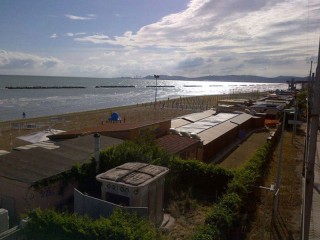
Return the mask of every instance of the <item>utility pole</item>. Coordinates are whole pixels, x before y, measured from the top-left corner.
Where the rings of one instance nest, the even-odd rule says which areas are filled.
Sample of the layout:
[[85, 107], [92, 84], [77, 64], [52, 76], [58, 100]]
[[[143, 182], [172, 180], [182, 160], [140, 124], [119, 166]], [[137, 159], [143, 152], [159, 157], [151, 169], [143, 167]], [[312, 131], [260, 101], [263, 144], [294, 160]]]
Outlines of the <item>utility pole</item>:
[[159, 77], [159, 75], [154, 75], [155, 80], [156, 78], [156, 83], [155, 96], [155, 105], [154, 105], [156, 108], [157, 98], [157, 80]]
[[308, 240], [309, 238], [310, 224], [312, 207], [312, 203], [314, 183], [314, 174], [315, 156], [317, 140], [318, 129], [319, 123], [319, 116], [320, 100], [319, 96], [320, 88], [320, 41], [319, 41], [318, 64], [317, 64], [315, 81], [313, 82], [314, 86], [313, 88], [314, 90], [311, 109], [310, 133], [309, 138], [309, 145], [306, 165], [305, 178], [305, 184], [304, 207], [303, 211], [304, 217], [304, 222], [302, 232], [303, 234], [301, 239]]

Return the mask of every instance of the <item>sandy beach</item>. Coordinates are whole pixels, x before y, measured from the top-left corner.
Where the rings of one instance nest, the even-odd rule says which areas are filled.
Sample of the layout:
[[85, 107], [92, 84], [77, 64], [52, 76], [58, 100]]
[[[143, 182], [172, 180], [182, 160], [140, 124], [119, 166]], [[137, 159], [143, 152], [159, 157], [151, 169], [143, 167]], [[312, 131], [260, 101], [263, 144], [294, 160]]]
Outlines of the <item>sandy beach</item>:
[[261, 96], [261, 94], [253, 93], [244, 93], [240, 94], [220, 95], [189, 97], [158, 101], [156, 106], [152, 103], [139, 104], [121, 107], [110, 108], [90, 111], [48, 116], [33, 118], [29, 118], [14, 120], [12, 121], [0, 122], [0, 150], [10, 151], [15, 147], [26, 145], [31, 143], [18, 139], [17, 137], [48, 129], [57, 129], [67, 131], [91, 127], [95, 127], [106, 123], [112, 112], [118, 112], [122, 119], [122, 123], [118, 123], [116, 124], [131, 123], [141, 123], [141, 125], [157, 121], [172, 119], [176, 117], [216, 107], [217, 101], [221, 99], [240, 98], [248, 98], [255, 99]]

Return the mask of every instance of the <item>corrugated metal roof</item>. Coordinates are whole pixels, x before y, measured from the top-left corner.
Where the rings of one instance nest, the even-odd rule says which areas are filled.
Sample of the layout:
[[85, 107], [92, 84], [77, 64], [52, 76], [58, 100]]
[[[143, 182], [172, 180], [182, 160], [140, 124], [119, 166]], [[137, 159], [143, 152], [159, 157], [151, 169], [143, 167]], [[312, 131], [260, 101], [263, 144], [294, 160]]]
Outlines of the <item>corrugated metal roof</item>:
[[[14, 151], [6, 155], [0, 156], [0, 176], [29, 184], [54, 176], [70, 169], [75, 165], [87, 162], [94, 152], [94, 139], [92, 135], [86, 136], [54, 143], [60, 148], [54, 149], [46, 149], [42, 147], [38, 147], [19, 151]], [[110, 137], [100, 136], [100, 145], [102, 149], [122, 143], [124, 141]]]
[[209, 143], [223, 135], [237, 127], [238, 125], [228, 121], [221, 123], [211, 128], [198, 134], [198, 135], [203, 143], [205, 145]]
[[96, 179], [99, 181], [107, 180], [115, 182], [129, 185], [133, 186], [137, 186], [147, 184], [147, 183], [156, 179], [170, 170], [166, 167], [158, 166], [144, 163], [134, 162], [126, 163], [115, 168], [111, 169], [104, 173], [97, 175]]

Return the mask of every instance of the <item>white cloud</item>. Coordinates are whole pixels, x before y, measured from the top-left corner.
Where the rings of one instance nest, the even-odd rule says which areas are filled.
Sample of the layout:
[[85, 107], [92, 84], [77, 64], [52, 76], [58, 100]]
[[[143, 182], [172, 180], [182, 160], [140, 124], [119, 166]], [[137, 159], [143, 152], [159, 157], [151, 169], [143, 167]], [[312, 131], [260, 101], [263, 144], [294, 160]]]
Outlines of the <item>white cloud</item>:
[[76, 41], [83, 42], [87, 42], [91, 43], [100, 44], [111, 42], [109, 37], [105, 35], [100, 34], [96, 34], [96, 35], [89, 36], [78, 38], [73, 39]]
[[70, 33], [66, 33], [66, 36], [71, 37], [73, 37], [82, 35], [86, 35], [86, 32], [82, 32], [74, 33], [68, 32]]
[[[164, 17], [158, 21], [142, 27], [137, 31], [130, 29], [115, 37], [103, 32], [94, 34], [89, 34], [85, 32], [69, 32], [65, 35], [73, 38], [76, 43], [72, 51], [66, 51], [58, 58], [64, 60], [64, 70], [76, 75], [101, 76], [147, 75], [151, 73], [192, 76], [232, 74], [247, 74], [271, 76], [284, 75], [295, 75], [302, 76], [307, 74], [309, 67], [305, 60], [316, 54], [320, 29], [320, 3], [316, 0], [250, 0], [226, 0], [222, 1], [212, 0], [191, 0], [185, 10]], [[40, 61], [24, 61], [29, 58], [16, 57], [15, 65], [41, 66]], [[70, 20], [91, 20], [97, 18], [97, 15], [88, 14], [84, 16], [66, 15]], [[4, 65], [3, 61], [0, 54], [0, 70]], [[56, 66], [62, 67], [59, 62]]]
[[92, 14], [88, 14], [87, 16], [79, 16], [68, 14], [64, 15], [69, 19], [74, 20], [92, 20], [96, 18], [96, 16]]
[[55, 33], [53, 33], [50, 37], [50, 38], [54, 38], [53, 39], [58, 37], [59, 36]]
[[31, 74], [36, 73], [48, 73], [52, 72], [53, 73], [60, 69], [64, 65], [62, 61], [56, 58], [52, 57], [42, 57], [31, 54], [24, 53], [20, 52], [13, 52], [2, 50], [0, 48], [0, 71], [4, 73], [9, 73], [13, 70], [20, 72], [24, 74], [31, 73]]

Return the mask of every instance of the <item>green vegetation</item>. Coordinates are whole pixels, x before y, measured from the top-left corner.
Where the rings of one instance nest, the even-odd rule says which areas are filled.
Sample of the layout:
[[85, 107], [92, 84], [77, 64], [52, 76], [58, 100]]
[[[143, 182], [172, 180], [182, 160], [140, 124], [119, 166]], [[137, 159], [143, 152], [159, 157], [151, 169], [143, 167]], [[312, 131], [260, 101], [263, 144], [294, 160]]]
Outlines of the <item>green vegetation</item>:
[[109, 218], [102, 218], [95, 220], [93, 220], [85, 216], [81, 216], [74, 214], [57, 213], [56, 211], [50, 210], [42, 211], [37, 209], [28, 215], [30, 216], [31, 220], [23, 231], [24, 235], [26, 239], [41, 240], [45, 239], [48, 240], [69, 240], [73, 239], [82, 240], [111, 240], [109, 239], [118, 240], [150, 240], [161, 239], [161, 235], [157, 232], [156, 228], [144, 219], [139, 218], [135, 215], [117, 209]]
[[303, 112], [306, 113], [307, 111], [307, 102], [308, 92], [305, 88], [305, 90], [299, 91], [297, 94], [297, 101], [298, 109]]
[[192, 239], [225, 239], [234, 233], [239, 236], [241, 233], [241, 227], [246, 226], [250, 223], [247, 215], [251, 213], [250, 209], [254, 208], [255, 204], [254, 200], [255, 198], [255, 190], [262, 178], [267, 161], [271, 156], [271, 151], [272, 147], [271, 143], [266, 143], [264, 146], [257, 150], [254, 156], [241, 168], [235, 171], [233, 179], [228, 184], [226, 193], [220, 199], [219, 203], [213, 206], [212, 210], [208, 215], [206, 219], [206, 224], [203, 228], [199, 229]]
[[[260, 148], [244, 166], [234, 171], [227, 170], [217, 165], [204, 163], [196, 160], [183, 160], [175, 156], [170, 155], [159, 148], [155, 143], [153, 138], [145, 137], [135, 141], [127, 141], [120, 145], [102, 151], [100, 155], [100, 173], [128, 162], [144, 162], [168, 167], [170, 171], [166, 178], [165, 195], [165, 207], [176, 205], [182, 214], [196, 208], [195, 204], [205, 204], [210, 209], [206, 216], [204, 225], [195, 231], [191, 239], [226, 239], [235, 232], [238, 236], [242, 226], [248, 226], [249, 216], [256, 205], [252, 199], [255, 199], [255, 189], [262, 177], [273, 146], [269, 142]], [[158, 239], [160, 235], [153, 226], [147, 224], [145, 220], [130, 216], [126, 213], [118, 211], [108, 219], [91, 220], [74, 214], [58, 213], [51, 210], [42, 212], [38, 210], [29, 214], [31, 221], [26, 228], [25, 232], [28, 239], [143, 239]], [[67, 173], [55, 178], [61, 180], [66, 181], [72, 178], [79, 181], [79, 189], [83, 192], [99, 194], [100, 186], [95, 179], [95, 161], [91, 161], [81, 166], [76, 166]]]

